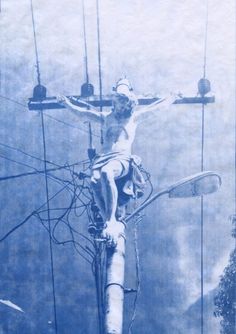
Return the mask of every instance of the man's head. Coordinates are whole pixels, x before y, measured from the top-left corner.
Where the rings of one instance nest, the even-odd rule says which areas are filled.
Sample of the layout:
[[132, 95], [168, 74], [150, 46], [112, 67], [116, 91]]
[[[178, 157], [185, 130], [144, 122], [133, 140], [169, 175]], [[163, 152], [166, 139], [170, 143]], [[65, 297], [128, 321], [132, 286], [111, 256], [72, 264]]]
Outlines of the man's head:
[[116, 114], [117, 117], [122, 118], [129, 118], [131, 115], [135, 106], [139, 103], [136, 97], [128, 80], [126, 79], [120, 79], [117, 83], [115, 89], [114, 87], [115, 93], [113, 96], [113, 109]]

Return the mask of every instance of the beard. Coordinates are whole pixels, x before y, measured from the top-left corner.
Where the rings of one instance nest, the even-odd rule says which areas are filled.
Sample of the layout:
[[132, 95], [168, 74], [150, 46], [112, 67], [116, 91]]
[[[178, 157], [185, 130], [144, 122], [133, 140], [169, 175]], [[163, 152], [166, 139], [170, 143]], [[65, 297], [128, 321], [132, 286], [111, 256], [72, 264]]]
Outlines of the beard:
[[123, 111], [115, 112], [115, 115], [116, 119], [125, 119], [130, 118], [133, 112], [133, 109], [131, 108], [124, 108], [126, 109], [121, 110]]
[[113, 107], [113, 111], [115, 112], [115, 117], [118, 119], [125, 119], [130, 118], [133, 112], [133, 106], [131, 102], [128, 102], [126, 106], [124, 106], [118, 111], [117, 112], [115, 107]]

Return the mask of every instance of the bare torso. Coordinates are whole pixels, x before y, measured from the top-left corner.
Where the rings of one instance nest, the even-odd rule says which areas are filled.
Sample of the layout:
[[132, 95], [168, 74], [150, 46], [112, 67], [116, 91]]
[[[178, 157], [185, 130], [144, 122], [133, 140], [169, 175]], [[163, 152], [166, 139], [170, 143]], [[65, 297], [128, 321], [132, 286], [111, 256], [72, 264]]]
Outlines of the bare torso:
[[122, 152], [127, 154], [131, 154], [131, 150], [135, 135], [136, 129], [136, 123], [132, 115], [128, 118], [117, 118], [114, 112], [109, 113], [104, 119], [103, 131], [104, 139], [104, 144], [102, 148], [102, 153], [115, 152]]

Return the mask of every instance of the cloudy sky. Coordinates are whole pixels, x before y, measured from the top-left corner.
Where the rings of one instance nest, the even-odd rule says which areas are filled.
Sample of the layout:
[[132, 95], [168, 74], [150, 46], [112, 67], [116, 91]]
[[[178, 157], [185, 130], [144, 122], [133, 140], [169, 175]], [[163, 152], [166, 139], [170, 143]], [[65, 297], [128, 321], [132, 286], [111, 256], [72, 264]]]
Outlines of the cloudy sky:
[[[129, 78], [137, 94], [152, 94], [163, 96], [171, 91], [180, 92], [187, 96], [195, 96], [197, 92], [197, 82], [202, 77], [206, 15], [206, 1], [142, 0], [119, 1], [100, 0], [102, 75], [104, 93], [110, 93], [113, 85], [123, 74]], [[235, 106], [235, 14], [234, 1], [209, 0], [209, 11], [206, 76], [212, 83], [212, 92], [216, 97], [216, 103], [206, 108], [205, 141], [205, 169], [218, 171], [223, 181], [220, 191], [206, 199], [205, 272], [205, 293], [215, 288], [233, 246], [233, 241], [230, 235], [231, 227], [228, 218], [234, 211], [234, 128]], [[144, 282], [148, 284], [151, 274], [155, 284], [161, 283], [168, 275], [172, 275], [161, 298], [157, 290], [156, 295], [166, 307], [162, 319], [168, 319], [173, 310], [182, 312], [199, 299], [199, 201], [193, 200], [168, 202], [164, 198], [158, 205], [147, 210], [147, 221], [151, 224], [141, 226], [140, 246], [143, 253]], [[83, 32], [82, 27], [82, 8], [80, 0], [37, 0], [33, 0], [42, 83], [48, 88], [48, 95], [67, 94], [79, 94], [81, 85], [85, 80]], [[147, 122], [139, 129], [133, 150], [142, 157], [146, 167], [152, 175], [154, 186], [159, 189], [181, 178], [200, 171], [201, 106], [174, 106], [168, 113], [158, 115], [154, 122]], [[2, 0], [2, 11], [0, 15], [0, 46], [1, 96], [10, 97], [26, 105], [36, 81], [36, 72], [30, 4], [29, 0]], [[30, 113], [20, 106], [1, 98], [1, 116], [2, 126], [0, 136], [2, 143], [9, 144], [35, 154], [41, 154], [39, 119], [37, 113]], [[64, 129], [62, 125], [46, 119], [49, 158], [59, 163], [86, 157], [86, 152], [82, 143], [87, 142], [87, 135], [78, 129]], [[16, 224], [39, 200], [41, 195], [32, 189], [32, 180], [23, 183], [9, 183], [4, 185], [4, 191], [1, 196], [5, 204], [3, 212], [6, 222], [11, 214]], [[85, 4], [90, 82], [96, 87], [94, 92], [98, 93], [98, 75], [96, 13], [95, 0], [86, 0]], [[86, 129], [75, 117], [62, 110], [46, 112], [54, 117]], [[2, 163], [1, 176], [28, 170], [24, 168]], [[143, 293], [140, 305], [148, 305], [148, 293]], [[160, 321], [160, 327], [168, 333], [168, 326]], [[17, 202], [17, 212], [13, 210], [13, 197]], [[170, 306], [165, 300], [171, 296], [173, 300]], [[151, 259], [152, 252], [156, 252], [154, 263]], [[153, 216], [158, 217], [158, 224], [152, 221]], [[158, 325], [150, 321], [151, 330]], [[154, 303], [159, 311], [158, 302], [154, 299]], [[140, 323], [146, 319], [140, 316]], [[24, 212], [21, 201], [26, 207]], [[99, 148], [98, 140], [94, 139]], [[63, 272], [59, 276], [63, 279]]]

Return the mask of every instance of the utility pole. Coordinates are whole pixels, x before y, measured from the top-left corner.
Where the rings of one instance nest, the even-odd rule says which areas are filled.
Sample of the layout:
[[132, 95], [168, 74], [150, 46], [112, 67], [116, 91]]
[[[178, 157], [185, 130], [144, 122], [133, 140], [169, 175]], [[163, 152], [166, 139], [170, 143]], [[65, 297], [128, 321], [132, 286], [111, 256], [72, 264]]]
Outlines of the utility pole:
[[[97, 225], [98, 229], [95, 231], [94, 238], [96, 246], [96, 253], [94, 265], [94, 271], [96, 284], [99, 326], [99, 334], [122, 334], [123, 330], [123, 316], [124, 294], [125, 260], [125, 224], [121, 219], [120, 224], [123, 224], [122, 232], [119, 237], [117, 244], [114, 248], [106, 248], [106, 282], [104, 287], [102, 276], [103, 277], [101, 262], [101, 252], [104, 240], [98, 240], [101, 229], [101, 225]], [[112, 106], [112, 95], [107, 95], [99, 96], [93, 94], [93, 86], [89, 84], [89, 86], [81, 85], [81, 96], [67, 96], [72, 100], [74, 104], [87, 109], [89, 105], [100, 108]], [[28, 106], [29, 110], [61, 109], [65, 107], [57, 101], [56, 97], [46, 97], [46, 88], [39, 83], [34, 89], [33, 93], [33, 97], [29, 99]], [[215, 102], [215, 96], [196, 96], [194, 97], [182, 97], [177, 99], [173, 104], [206, 104]], [[155, 96], [138, 96], [138, 105], [149, 105], [161, 99]], [[89, 148], [88, 152], [90, 160], [94, 155], [95, 151], [92, 146], [91, 127], [89, 123]], [[146, 206], [160, 196], [168, 193], [170, 189], [165, 190], [165, 191], [158, 193], [144, 204]], [[130, 220], [134, 215], [143, 210], [144, 206], [142, 206], [131, 215], [126, 218], [126, 221]], [[93, 229], [96, 225], [96, 220], [95, 225], [88, 227]], [[198, 195], [193, 192], [191, 196]]]
[[122, 334], [123, 322], [124, 289], [125, 265], [125, 245], [126, 241], [125, 236], [125, 225], [121, 222], [118, 223], [123, 224], [123, 230], [118, 239], [117, 244], [114, 248], [107, 248], [106, 280], [105, 295], [106, 300], [105, 303], [105, 334]]

